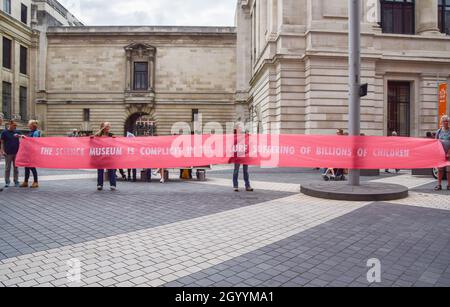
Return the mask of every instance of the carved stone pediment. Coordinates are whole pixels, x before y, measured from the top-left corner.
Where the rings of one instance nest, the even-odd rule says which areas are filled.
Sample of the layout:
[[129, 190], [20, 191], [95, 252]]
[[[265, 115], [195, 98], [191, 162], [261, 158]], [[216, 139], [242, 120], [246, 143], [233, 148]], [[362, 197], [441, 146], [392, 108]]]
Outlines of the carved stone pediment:
[[153, 46], [147, 44], [141, 43], [133, 43], [123, 48], [127, 53], [128, 56], [134, 56], [142, 58], [143, 57], [153, 58], [154, 57], [156, 52], [156, 48]]

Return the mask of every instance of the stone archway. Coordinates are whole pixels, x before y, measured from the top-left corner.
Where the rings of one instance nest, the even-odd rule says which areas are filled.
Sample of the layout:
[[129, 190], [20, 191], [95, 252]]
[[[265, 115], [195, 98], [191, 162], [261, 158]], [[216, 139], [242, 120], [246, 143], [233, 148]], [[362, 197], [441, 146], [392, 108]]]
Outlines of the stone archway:
[[132, 105], [127, 108], [127, 118], [125, 122], [124, 131], [124, 136], [129, 132], [133, 133], [136, 136], [148, 136], [156, 134], [156, 123], [153, 118], [153, 110], [150, 106], [146, 105]]
[[137, 136], [152, 136], [156, 135], [156, 123], [150, 115], [149, 113], [135, 113], [129, 116], [125, 123], [125, 133], [130, 132]]

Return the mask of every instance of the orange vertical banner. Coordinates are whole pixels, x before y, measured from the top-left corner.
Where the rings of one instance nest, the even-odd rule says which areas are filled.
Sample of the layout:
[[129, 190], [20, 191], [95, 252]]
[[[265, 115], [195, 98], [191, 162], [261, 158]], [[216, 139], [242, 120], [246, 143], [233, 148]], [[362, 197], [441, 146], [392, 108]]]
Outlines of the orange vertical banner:
[[438, 123], [439, 127], [437, 128], [441, 128], [440, 118], [441, 120], [442, 116], [447, 115], [447, 84], [445, 83], [441, 83], [443, 84], [439, 84], [439, 110], [438, 108], [439, 116]]

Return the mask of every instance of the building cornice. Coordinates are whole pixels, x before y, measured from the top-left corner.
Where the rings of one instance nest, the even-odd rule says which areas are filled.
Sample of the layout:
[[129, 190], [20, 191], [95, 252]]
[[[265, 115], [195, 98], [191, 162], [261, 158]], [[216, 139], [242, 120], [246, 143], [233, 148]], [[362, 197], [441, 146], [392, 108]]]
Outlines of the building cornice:
[[54, 35], [87, 35], [92, 36], [103, 35], [193, 35], [200, 36], [204, 35], [223, 36], [223, 35], [236, 36], [236, 27], [205, 27], [183, 26], [87, 26], [85, 27], [49, 27], [47, 33], [49, 36]]
[[0, 20], [5, 23], [5, 24], [15, 28], [17, 30], [27, 34], [31, 36], [33, 34], [33, 30], [28, 26], [6, 13], [1, 10], [0, 11]]

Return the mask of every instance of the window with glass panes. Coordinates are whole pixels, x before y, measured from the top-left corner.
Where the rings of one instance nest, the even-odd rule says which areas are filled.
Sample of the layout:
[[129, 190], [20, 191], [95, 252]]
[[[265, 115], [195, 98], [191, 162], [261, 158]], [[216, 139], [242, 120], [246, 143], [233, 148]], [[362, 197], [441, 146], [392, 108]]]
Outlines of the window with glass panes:
[[11, 0], [4, 0], [4, 4], [3, 2], [4, 6], [3, 8], [4, 12], [5, 12], [9, 14], [11, 14]]
[[148, 90], [149, 85], [148, 70], [148, 62], [135, 62], [134, 65], [134, 90]]
[[20, 46], [20, 73], [25, 75], [27, 74], [28, 60], [28, 50], [26, 47]]
[[415, 34], [415, 0], [381, 0], [381, 21], [383, 33], [402, 34]]
[[9, 119], [11, 119], [12, 106], [11, 102], [12, 98], [12, 84], [8, 82], [3, 82], [2, 85], [2, 112], [4, 116], [4, 118]]
[[21, 19], [22, 23], [27, 24], [28, 22], [28, 7], [26, 5], [22, 4], [21, 5]]
[[450, 35], [450, 0], [439, 0], [438, 14], [439, 28], [442, 33], [447, 33], [445, 34]]

